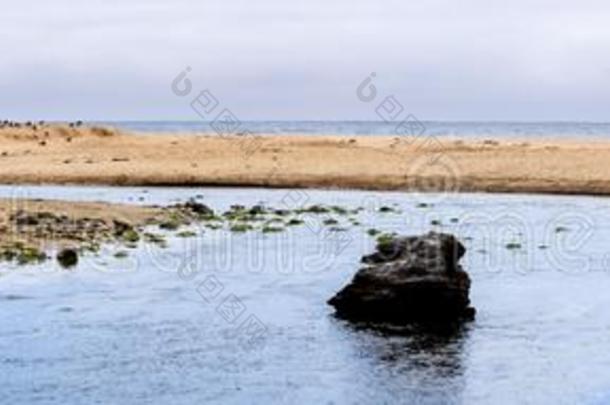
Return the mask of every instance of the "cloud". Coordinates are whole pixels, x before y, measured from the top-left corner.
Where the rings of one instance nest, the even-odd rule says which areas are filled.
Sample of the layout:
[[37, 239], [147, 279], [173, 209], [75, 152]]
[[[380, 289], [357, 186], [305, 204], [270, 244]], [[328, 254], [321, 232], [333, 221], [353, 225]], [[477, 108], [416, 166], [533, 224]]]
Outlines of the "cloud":
[[1, 110], [11, 118], [84, 119], [196, 119], [186, 104], [170, 93], [169, 82], [186, 66], [191, 66], [195, 86], [210, 89], [242, 119], [375, 119], [374, 113], [354, 96], [357, 84], [372, 71], [377, 72], [377, 84], [384, 93], [393, 94], [421, 119], [542, 119], [607, 120], [606, 106], [610, 100], [608, 67], [610, 63], [610, 26], [604, 21], [610, 10], [610, 3], [599, 1], [515, 1], [503, 4], [479, 0], [408, 2], [388, 0], [376, 1], [236, 1], [79, 1], [59, 0], [52, 2], [27, 0], [4, 5], [0, 34], [3, 56], [0, 71]]

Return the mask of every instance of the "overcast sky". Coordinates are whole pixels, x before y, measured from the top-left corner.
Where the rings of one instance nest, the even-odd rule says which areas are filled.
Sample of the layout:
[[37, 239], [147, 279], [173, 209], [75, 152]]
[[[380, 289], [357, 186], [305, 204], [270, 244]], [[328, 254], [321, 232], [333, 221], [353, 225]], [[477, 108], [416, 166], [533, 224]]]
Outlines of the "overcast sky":
[[171, 92], [170, 82], [188, 65], [194, 93], [208, 88], [222, 104], [242, 119], [342, 119], [375, 120], [375, 102], [365, 103], [356, 98], [356, 87], [373, 71], [379, 100], [390, 94], [421, 120], [577, 120], [610, 121], [610, 1], [526, 0], [499, 1], [481, 0], [430, 0], [426, 1], [382, 0], [296, 0], [177, 0], [44, 1], [22, 0], [3, 2], [0, 17], [0, 116], [18, 119], [83, 119], [124, 120], [199, 119], [189, 107], [189, 96], [179, 97]]

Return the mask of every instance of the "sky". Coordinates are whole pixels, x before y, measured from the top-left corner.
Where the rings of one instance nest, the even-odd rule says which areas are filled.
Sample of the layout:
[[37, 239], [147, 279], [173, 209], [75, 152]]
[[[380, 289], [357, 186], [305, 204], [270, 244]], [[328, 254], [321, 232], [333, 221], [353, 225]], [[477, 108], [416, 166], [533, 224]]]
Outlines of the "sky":
[[[404, 111], [423, 120], [546, 121], [610, 121], [610, 5], [609, 1], [523, 0], [430, 0], [426, 1], [362, 0], [269, 0], [249, 1], [227, 0], [130, 0], [48, 1], [23, 0], [3, 2], [0, 17], [0, 118], [62, 120], [202, 120], [190, 104], [204, 89], [241, 120], [375, 120], [377, 105], [390, 95], [403, 106]], [[190, 94], [179, 96], [172, 91], [172, 81], [189, 66]], [[376, 99], [362, 102], [356, 89], [372, 72]]]

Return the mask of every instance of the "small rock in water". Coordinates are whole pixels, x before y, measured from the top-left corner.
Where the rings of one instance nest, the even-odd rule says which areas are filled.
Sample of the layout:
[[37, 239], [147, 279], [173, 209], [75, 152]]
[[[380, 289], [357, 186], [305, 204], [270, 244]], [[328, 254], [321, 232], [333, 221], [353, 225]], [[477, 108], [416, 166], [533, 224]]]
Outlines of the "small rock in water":
[[60, 251], [57, 255], [57, 259], [61, 266], [65, 268], [69, 268], [75, 266], [78, 262], [78, 254], [76, 250], [69, 248], [65, 248]]
[[127, 232], [133, 230], [133, 226], [130, 224], [126, 222], [119, 220], [113, 220], [113, 224], [114, 232], [115, 236], [120, 237]]
[[193, 198], [184, 204], [184, 208], [189, 210], [193, 212], [194, 213], [201, 215], [213, 215], [214, 211], [210, 208], [204, 204], [196, 202]]
[[457, 262], [465, 252], [465, 248], [453, 235], [431, 232], [421, 236], [397, 237], [379, 243], [376, 252], [361, 259], [368, 265], [358, 271], [351, 282], [327, 302], [336, 309], [337, 315], [347, 319], [389, 323], [402, 325], [413, 322], [434, 323], [474, 319], [475, 309], [470, 306], [469, 294], [470, 278]]

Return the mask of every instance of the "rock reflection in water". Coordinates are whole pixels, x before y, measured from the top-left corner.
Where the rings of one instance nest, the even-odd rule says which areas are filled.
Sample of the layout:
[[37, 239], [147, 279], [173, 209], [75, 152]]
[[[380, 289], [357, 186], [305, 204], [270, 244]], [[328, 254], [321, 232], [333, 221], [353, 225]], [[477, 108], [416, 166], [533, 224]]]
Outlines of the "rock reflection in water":
[[403, 403], [455, 403], [460, 401], [465, 382], [465, 358], [467, 354], [467, 344], [472, 327], [471, 323], [413, 325], [400, 327], [387, 324], [353, 323], [336, 318], [336, 327], [351, 329], [355, 336], [348, 341], [353, 345], [358, 357], [367, 359], [373, 367], [386, 369], [392, 377], [402, 381], [401, 398], [395, 398]]

